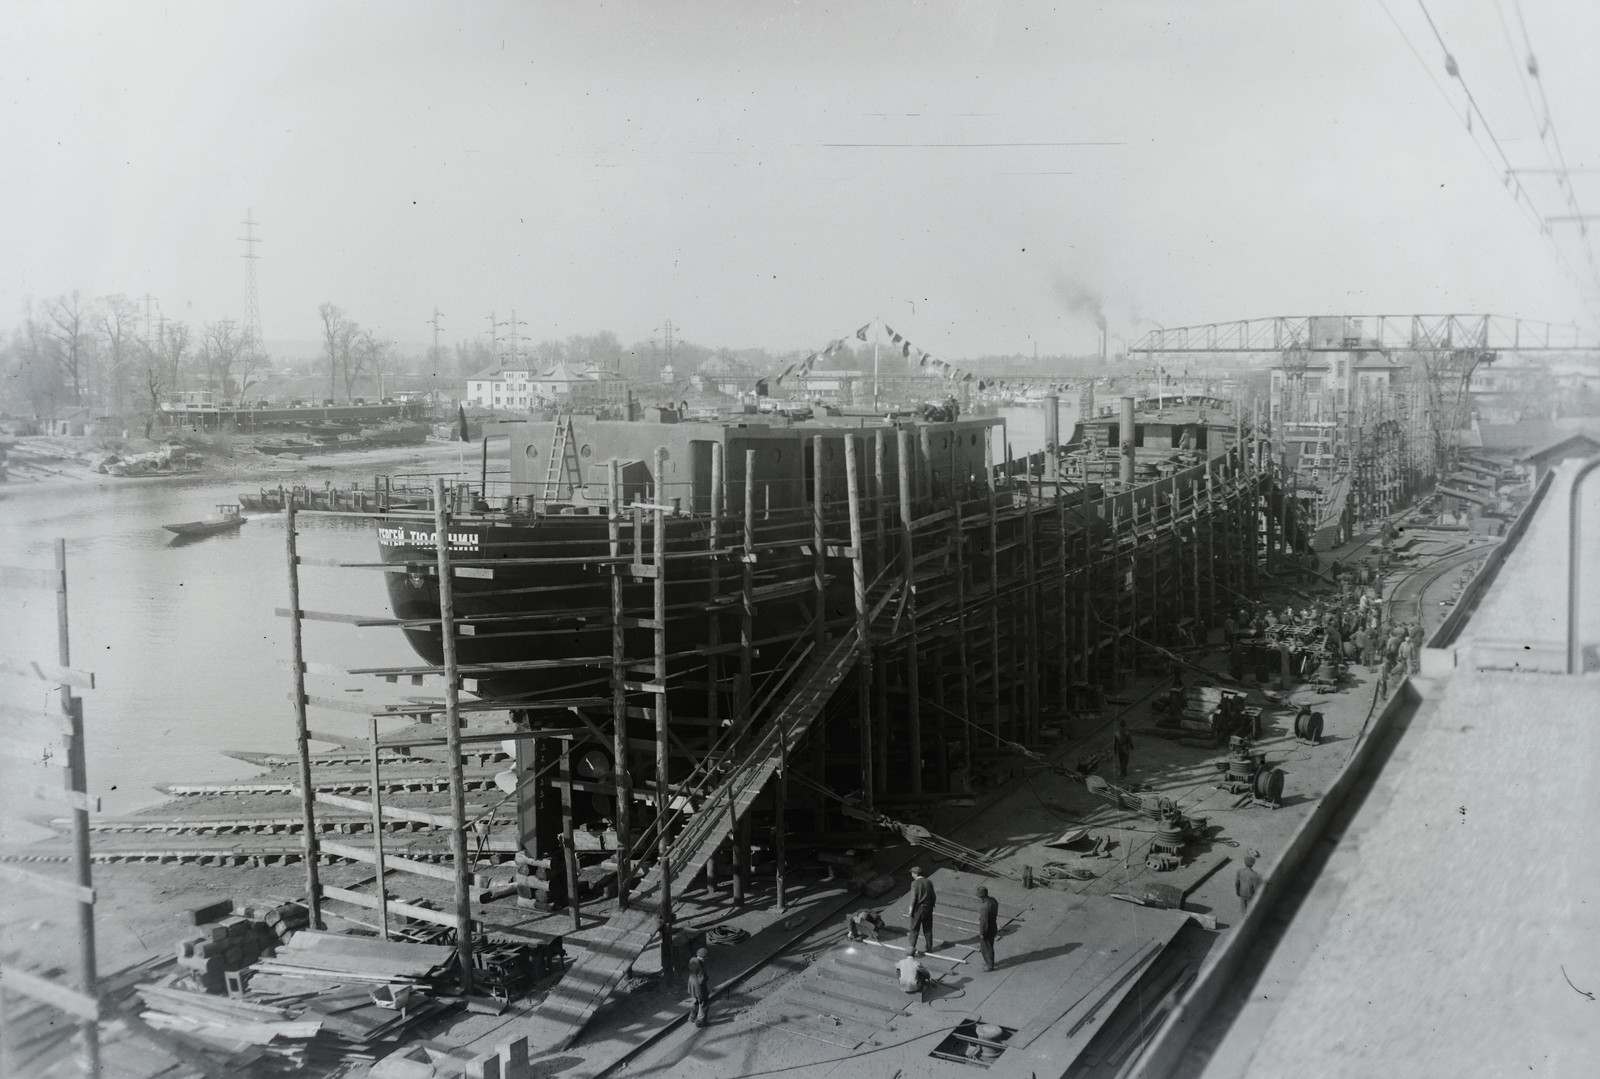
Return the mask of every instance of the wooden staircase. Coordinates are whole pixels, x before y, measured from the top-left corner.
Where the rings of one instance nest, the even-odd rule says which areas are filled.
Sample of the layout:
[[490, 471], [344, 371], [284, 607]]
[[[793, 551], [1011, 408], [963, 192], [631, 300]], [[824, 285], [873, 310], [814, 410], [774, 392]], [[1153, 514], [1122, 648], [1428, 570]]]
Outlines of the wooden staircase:
[[[860, 649], [854, 628], [813, 658], [760, 734], [722, 783], [710, 792], [674, 840], [669, 858], [672, 883], [681, 887], [703, 870], [712, 854], [731, 835], [733, 820], [745, 814], [777, 769], [784, 744], [792, 752], [809, 731], [858, 658]], [[658, 928], [662, 873], [657, 864], [630, 896], [629, 909], [615, 913], [605, 926], [584, 941], [585, 948], [534, 1014], [558, 1031], [552, 1050], [564, 1049], [571, 1044], [650, 943]]]

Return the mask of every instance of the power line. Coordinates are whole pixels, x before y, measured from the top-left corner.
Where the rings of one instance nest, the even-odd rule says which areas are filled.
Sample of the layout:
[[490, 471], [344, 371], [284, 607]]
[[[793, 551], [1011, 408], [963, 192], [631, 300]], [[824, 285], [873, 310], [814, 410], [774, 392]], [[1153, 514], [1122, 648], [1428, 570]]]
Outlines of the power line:
[[[1461, 82], [1468, 104], [1464, 115], [1458, 113], [1449, 93], [1434, 75], [1432, 67], [1423, 57], [1385, 1], [1376, 0], [1427, 76], [1445, 100], [1452, 113], [1462, 120], [1475, 147], [1499, 180], [1503, 176], [1503, 183], [1516, 205], [1527, 214], [1562, 270], [1587, 304], [1593, 304], [1595, 299], [1566, 255], [1545, 226], [1543, 217], [1526, 188], [1516, 177], [1522, 171], [1514, 168], [1466, 83], [1454, 58], [1422, 0], [1417, 1], [1445, 56], [1447, 73]], [[1499, 166], [1473, 133], [1472, 117], [1475, 112], [1479, 118], [1482, 127], [1500, 158]]]
[[[1591, 272], [1600, 286], [1600, 267], [1596, 261], [1586, 222], [1589, 218], [1579, 207], [1552, 112], [1550, 108], [1519, 0], [1514, 0], [1527, 60], [1525, 66], [1519, 62], [1509, 30], [1505, 23], [1500, 0], [1495, 0], [1497, 13], [1531, 112], [1538, 127], [1541, 144], [1549, 161], [1558, 168], [1557, 178], [1558, 186], [1564, 193], [1571, 215], [1564, 218], [1546, 218], [1546, 225], [1555, 220], [1576, 220], [1579, 224], [1581, 239]], [[1527, 85], [1530, 80], [1538, 87], [1542, 114], [1535, 107]]]

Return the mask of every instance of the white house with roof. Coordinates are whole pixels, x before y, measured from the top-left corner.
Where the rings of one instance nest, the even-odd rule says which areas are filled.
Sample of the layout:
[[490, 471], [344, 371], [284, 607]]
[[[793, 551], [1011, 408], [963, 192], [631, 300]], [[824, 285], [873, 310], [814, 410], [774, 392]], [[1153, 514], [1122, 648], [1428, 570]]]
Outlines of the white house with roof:
[[491, 368], [470, 376], [467, 381], [466, 403], [486, 408], [505, 410], [524, 410], [532, 408], [584, 409], [626, 404], [628, 383], [617, 375], [591, 366], [578, 370], [559, 360], [545, 370], [537, 372], [526, 368]]
[[526, 368], [504, 368], [496, 366], [473, 374], [467, 380], [466, 403], [492, 409], [525, 409], [530, 407], [534, 383], [533, 372]]

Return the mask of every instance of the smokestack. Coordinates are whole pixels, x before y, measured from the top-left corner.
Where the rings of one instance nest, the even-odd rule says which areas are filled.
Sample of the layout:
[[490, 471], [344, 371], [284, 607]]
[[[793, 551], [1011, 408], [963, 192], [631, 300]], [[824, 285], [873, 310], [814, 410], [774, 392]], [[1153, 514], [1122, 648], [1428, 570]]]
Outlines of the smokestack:
[[1108, 360], [1108, 330], [1102, 326], [1101, 335], [1101, 339], [1100, 358], [1103, 364]]
[[1119, 431], [1120, 439], [1120, 470], [1119, 477], [1124, 484], [1131, 485], [1134, 479], [1135, 441], [1134, 398], [1130, 396], [1123, 396], [1120, 401], [1121, 411]]

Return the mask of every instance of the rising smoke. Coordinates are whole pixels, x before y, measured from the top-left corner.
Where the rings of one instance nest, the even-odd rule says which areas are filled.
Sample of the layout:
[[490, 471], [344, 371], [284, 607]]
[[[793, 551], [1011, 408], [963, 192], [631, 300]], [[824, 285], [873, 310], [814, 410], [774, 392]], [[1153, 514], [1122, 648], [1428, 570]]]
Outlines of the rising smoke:
[[1095, 290], [1066, 274], [1057, 274], [1054, 281], [1054, 291], [1057, 297], [1070, 313], [1092, 318], [1100, 331], [1104, 333], [1107, 328], [1104, 298]]

